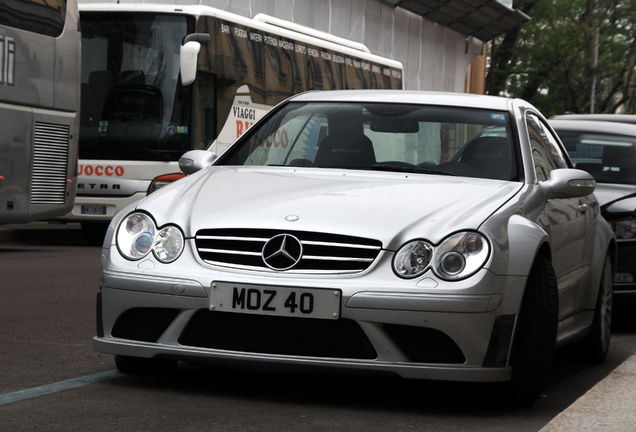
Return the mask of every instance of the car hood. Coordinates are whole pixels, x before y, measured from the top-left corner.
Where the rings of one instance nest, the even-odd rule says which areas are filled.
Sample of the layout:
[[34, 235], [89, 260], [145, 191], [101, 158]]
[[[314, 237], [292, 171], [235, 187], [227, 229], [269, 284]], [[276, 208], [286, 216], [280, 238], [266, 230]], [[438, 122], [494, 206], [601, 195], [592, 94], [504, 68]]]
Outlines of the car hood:
[[609, 184], [603, 183], [597, 183], [597, 185], [594, 193], [598, 200], [600, 205], [603, 206], [611, 203], [620, 199], [636, 194], [636, 185]]
[[462, 229], [476, 229], [493, 213], [521, 189], [521, 183], [448, 176], [325, 169], [274, 167], [217, 167], [213, 166], [163, 188], [141, 201], [137, 208], [151, 213], [159, 226], [169, 223], [179, 224], [187, 237], [193, 237], [198, 230], [210, 228], [271, 228], [289, 231], [316, 231], [374, 238], [382, 241], [386, 248], [396, 247], [413, 238], [425, 238], [436, 244], [451, 232]]
[[609, 220], [636, 215], [636, 185], [604, 184], [597, 184], [595, 194], [601, 206], [601, 210], [604, 217]]

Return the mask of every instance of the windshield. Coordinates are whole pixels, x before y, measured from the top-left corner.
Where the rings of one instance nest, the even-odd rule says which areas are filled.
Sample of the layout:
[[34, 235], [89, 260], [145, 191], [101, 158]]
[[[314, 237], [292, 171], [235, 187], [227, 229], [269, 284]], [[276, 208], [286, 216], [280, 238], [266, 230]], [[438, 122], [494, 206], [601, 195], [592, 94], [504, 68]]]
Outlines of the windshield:
[[598, 183], [636, 184], [636, 137], [572, 131], [562, 131], [556, 130], [567, 150], [575, 168], [582, 169], [592, 174]]
[[229, 149], [215, 165], [292, 166], [377, 170], [454, 175], [509, 180], [517, 180], [514, 146], [507, 113], [461, 108], [373, 103], [289, 103], [266, 121], [256, 125], [235, 145]]
[[173, 15], [144, 13], [101, 13], [81, 12], [82, 38], [82, 73], [81, 106], [80, 158], [95, 159], [144, 160], [177, 160], [190, 146], [192, 128], [190, 122], [190, 90], [182, 88], [179, 81], [179, 56], [181, 43], [188, 30], [186, 17]]

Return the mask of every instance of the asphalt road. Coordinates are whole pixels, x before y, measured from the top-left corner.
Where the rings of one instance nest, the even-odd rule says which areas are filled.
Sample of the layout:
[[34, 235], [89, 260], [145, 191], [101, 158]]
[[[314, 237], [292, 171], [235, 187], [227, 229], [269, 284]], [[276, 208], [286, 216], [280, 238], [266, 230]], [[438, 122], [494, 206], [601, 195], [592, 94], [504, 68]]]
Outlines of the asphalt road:
[[497, 403], [497, 388], [493, 386], [359, 377], [317, 376], [211, 368], [180, 364], [176, 374], [162, 377], [132, 377], [115, 371], [113, 357], [94, 352], [91, 339], [95, 331], [95, 296], [97, 288], [101, 248], [84, 241], [78, 226], [36, 224], [0, 226], [0, 431], [46, 430], [63, 431], [363, 431], [538, 431], [636, 351], [636, 322], [631, 318], [636, 301], [617, 299], [612, 347], [604, 365], [591, 365], [579, 362], [572, 352], [562, 351], [558, 353], [543, 397], [531, 408], [519, 409]]

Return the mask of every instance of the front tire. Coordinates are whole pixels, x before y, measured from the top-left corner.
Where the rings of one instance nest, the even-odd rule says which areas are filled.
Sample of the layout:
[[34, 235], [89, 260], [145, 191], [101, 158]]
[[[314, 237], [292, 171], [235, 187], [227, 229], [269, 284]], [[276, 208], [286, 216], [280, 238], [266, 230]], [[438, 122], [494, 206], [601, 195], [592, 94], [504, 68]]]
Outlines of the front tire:
[[539, 398], [552, 362], [555, 349], [558, 320], [558, 289], [554, 270], [549, 260], [544, 257], [538, 257], [534, 263], [528, 278], [517, 322], [517, 326], [513, 343], [510, 361], [512, 368], [512, 376], [509, 385], [509, 398], [515, 405], [526, 406], [531, 405]]

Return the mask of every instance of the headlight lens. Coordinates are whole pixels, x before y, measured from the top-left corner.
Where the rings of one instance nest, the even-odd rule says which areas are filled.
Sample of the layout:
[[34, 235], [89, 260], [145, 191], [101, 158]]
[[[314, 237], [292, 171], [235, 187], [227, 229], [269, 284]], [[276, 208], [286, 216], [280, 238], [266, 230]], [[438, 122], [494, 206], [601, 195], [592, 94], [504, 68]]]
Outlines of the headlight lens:
[[636, 219], [625, 219], [623, 220], [619, 220], [615, 222], [614, 227], [615, 232], [617, 239], [625, 240], [636, 239]]
[[464, 257], [459, 251], [451, 250], [442, 257], [439, 262], [439, 269], [443, 274], [451, 276], [455, 276], [463, 271], [466, 265], [466, 261]]
[[452, 235], [443, 241], [436, 249], [435, 257], [433, 267], [436, 274], [441, 278], [447, 280], [456, 280], [465, 278], [470, 276], [479, 270], [485, 263], [489, 255], [489, 244], [485, 237], [478, 233], [474, 232], [465, 232]]
[[126, 217], [120, 224], [117, 233], [117, 245], [120, 252], [124, 257], [133, 260], [137, 260], [146, 256], [150, 251], [153, 245], [156, 230], [154, 222], [148, 215], [141, 213], [134, 213]]
[[177, 259], [180, 255], [184, 246], [184, 238], [180, 230], [174, 226], [168, 226], [163, 228], [158, 233], [154, 245], [154, 254], [158, 260], [164, 263], [170, 263]]
[[184, 237], [180, 230], [174, 226], [167, 226], [158, 231], [152, 218], [148, 214], [137, 212], [129, 215], [121, 221], [117, 232], [116, 241], [118, 249], [123, 256], [131, 260], [138, 260], [144, 258], [152, 251], [158, 260], [165, 263], [171, 262], [177, 259], [180, 255], [184, 246]]
[[424, 241], [420, 240], [416, 240], [405, 245], [397, 252], [393, 262], [394, 271], [401, 277], [406, 278], [414, 278], [423, 274], [428, 267], [433, 255], [433, 249], [431, 245]]

